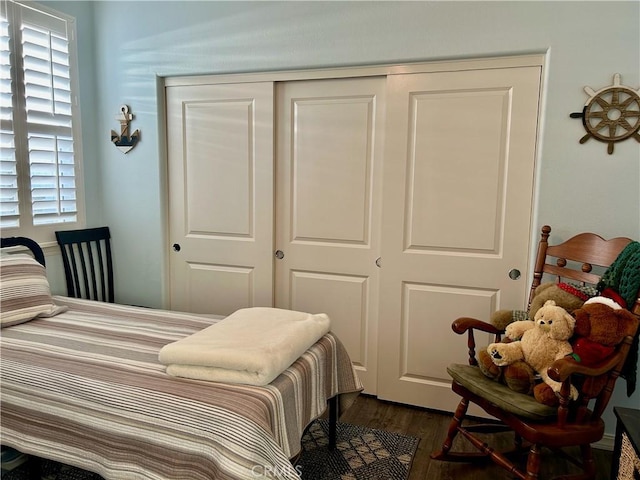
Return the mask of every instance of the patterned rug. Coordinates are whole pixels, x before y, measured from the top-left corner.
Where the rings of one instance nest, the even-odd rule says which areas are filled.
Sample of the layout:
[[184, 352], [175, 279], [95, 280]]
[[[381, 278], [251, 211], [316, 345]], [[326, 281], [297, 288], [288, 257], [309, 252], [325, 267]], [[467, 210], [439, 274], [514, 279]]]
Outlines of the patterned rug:
[[[76, 467], [66, 465], [53, 461], [30, 458], [28, 461], [15, 469], [8, 472], [2, 471], [2, 480], [103, 480], [102, 477], [94, 473], [86, 471]], [[38, 461], [40, 476], [38, 477], [34, 475], [32, 462]]]
[[418, 438], [338, 422], [336, 449], [328, 450], [328, 422], [320, 419], [311, 425], [302, 439], [303, 452], [296, 468], [302, 475], [302, 480], [404, 480], [408, 478], [413, 458], [419, 442]]
[[[407, 480], [419, 439], [385, 431], [366, 428], [338, 422], [336, 449], [329, 451], [328, 446], [328, 422], [324, 420], [316, 420], [309, 428], [302, 439], [303, 451], [296, 465], [296, 471], [300, 472], [302, 480]], [[99, 475], [66, 465], [47, 460], [40, 460], [41, 480], [103, 480]], [[30, 468], [31, 464], [35, 459], [31, 459], [10, 471], [2, 471], [2, 480], [34, 480]]]

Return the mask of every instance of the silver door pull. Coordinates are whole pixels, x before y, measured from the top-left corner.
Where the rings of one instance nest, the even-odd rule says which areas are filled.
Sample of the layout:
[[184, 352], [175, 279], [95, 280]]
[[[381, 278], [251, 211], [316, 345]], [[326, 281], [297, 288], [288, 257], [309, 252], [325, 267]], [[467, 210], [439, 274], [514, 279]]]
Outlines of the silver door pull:
[[284, 252], [280, 250], [276, 250], [275, 255], [276, 258], [279, 259], [283, 259], [285, 255], [284, 256]]
[[521, 272], [517, 269], [511, 269], [508, 274], [510, 279], [514, 280], [518, 280], [520, 278], [521, 274]]

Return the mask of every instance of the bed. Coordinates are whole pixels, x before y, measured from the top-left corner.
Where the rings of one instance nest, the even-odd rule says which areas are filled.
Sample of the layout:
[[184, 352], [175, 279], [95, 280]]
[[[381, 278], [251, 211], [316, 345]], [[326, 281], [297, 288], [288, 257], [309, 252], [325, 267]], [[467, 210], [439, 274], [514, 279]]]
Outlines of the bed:
[[[337, 337], [330, 332], [321, 338], [271, 383], [263, 387], [178, 378], [167, 375], [157, 356], [162, 347], [207, 327], [218, 320], [200, 315], [104, 303], [58, 296], [44, 297], [44, 302], [51, 302], [55, 315], [3, 327], [0, 340], [1, 444], [32, 454], [77, 466], [98, 473], [107, 480], [132, 479], [239, 479], [262, 478], [299, 479], [299, 474], [290, 462], [301, 450], [300, 440], [306, 427], [326, 410], [328, 400], [333, 399], [334, 409], [345, 410], [362, 388], [346, 351]], [[30, 244], [37, 258], [44, 258], [36, 245]]]

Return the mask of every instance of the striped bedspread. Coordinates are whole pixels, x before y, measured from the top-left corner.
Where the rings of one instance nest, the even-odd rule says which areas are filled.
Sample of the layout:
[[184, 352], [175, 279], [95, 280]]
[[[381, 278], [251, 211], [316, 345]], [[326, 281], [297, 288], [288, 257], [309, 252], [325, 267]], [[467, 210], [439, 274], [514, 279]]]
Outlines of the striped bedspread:
[[1, 443], [26, 452], [78, 466], [98, 473], [108, 480], [157, 479], [195, 480], [272, 478], [295, 479], [300, 477], [288, 460], [300, 452], [300, 441], [304, 428], [325, 410], [327, 399], [339, 393], [343, 409], [361, 388], [345, 349], [333, 334], [327, 334], [270, 384], [264, 387], [222, 384], [168, 376], [157, 358], [161, 347], [211, 325], [215, 320], [202, 316], [59, 297], [54, 297], [55, 302], [70, 309], [52, 318], [40, 319], [2, 329], [0, 343]]

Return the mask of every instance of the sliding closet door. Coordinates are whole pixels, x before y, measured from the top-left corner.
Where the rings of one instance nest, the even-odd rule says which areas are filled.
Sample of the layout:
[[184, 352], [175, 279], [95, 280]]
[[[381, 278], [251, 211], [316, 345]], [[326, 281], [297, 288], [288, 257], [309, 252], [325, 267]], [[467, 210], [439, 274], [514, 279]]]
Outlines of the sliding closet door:
[[166, 88], [168, 141], [169, 225], [170, 305], [172, 309], [200, 313], [227, 315], [239, 308], [251, 306], [271, 306], [273, 301], [273, 82], [211, 85], [172, 86]]
[[[379, 396], [384, 399], [450, 411], [458, 402], [450, 390], [451, 381], [445, 367], [452, 362], [466, 363], [466, 338], [452, 333], [451, 324], [456, 317], [469, 316], [485, 319], [497, 308], [524, 308], [530, 272], [528, 266], [541, 67], [517, 67], [388, 76], [387, 129], [384, 175], [381, 294], [379, 328], [379, 370]], [[518, 269], [520, 278], [510, 279], [510, 273]], [[481, 338], [479, 344], [488, 344], [488, 339]]]
[[277, 86], [276, 238], [275, 285], [275, 303], [277, 307], [313, 312], [326, 312], [331, 318], [331, 328], [346, 346], [367, 392], [376, 392], [378, 275], [379, 233], [381, 213], [381, 176], [385, 105], [385, 79], [380, 77], [369, 78], [286, 82]]

